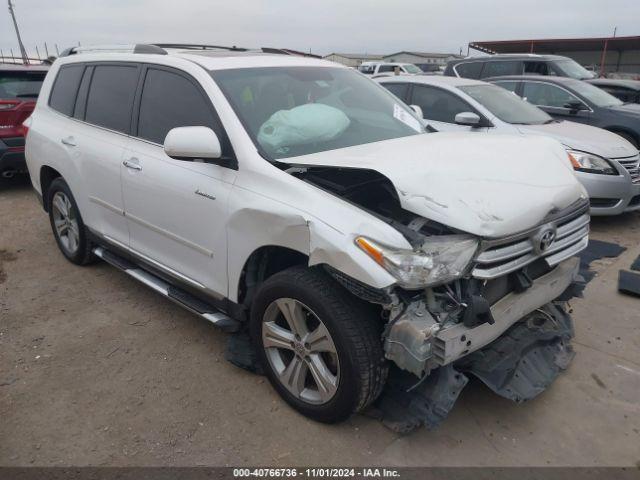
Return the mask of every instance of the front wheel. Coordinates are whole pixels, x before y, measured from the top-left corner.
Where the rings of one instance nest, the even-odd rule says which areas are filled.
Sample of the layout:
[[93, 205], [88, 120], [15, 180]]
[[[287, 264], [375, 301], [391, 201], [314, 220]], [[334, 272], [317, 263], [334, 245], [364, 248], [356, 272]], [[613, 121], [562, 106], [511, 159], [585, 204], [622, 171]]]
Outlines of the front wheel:
[[386, 381], [387, 369], [380, 338], [380, 325], [374, 310], [350, 295], [320, 268], [293, 267], [270, 277], [260, 288], [253, 302], [251, 316], [251, 335], [261, 364], [270, 382], [287, 403], [301, 413], [317, 421], [333, 423], [346, 419], [353, 413], [363, 409], [378, 397]]

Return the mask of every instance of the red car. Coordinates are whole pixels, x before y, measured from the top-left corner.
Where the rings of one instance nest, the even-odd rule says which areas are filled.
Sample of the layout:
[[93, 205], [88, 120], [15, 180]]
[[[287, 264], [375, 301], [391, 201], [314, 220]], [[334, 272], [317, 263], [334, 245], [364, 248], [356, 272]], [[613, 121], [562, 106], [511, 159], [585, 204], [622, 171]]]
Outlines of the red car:
[[0, 64], [0, 175], [5, 178], [11, 178], [17, 173], [22, 173], [27, 171], [24, 157], [25, 129], [22, 124], [33, 112], [40, 89], [49, 67], [48, 65], [30, 65]]

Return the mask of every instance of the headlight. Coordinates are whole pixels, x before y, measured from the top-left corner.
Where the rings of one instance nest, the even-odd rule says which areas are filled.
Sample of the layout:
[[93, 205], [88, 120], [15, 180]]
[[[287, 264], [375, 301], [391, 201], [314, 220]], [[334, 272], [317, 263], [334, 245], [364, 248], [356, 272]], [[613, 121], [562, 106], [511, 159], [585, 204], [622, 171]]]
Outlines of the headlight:
[[465, 235], [452, 235], [450, 236], [436, 236], [428, 238], [418, 251], [400, 249], [384, 246], [370, 239], [363, 237], [357, 237], [355, 241], [359, 247], [397, 279], [399, 285], [408, 289], [417, 289], [446, 283], [460, 277], [464, 274], [478, 247], [478, 240]]
[[617, 175], [616, 169], [605, 159], [599, 156], [589, 153], [571, 150], [567, 150], [571, 162], [575, 170], [590, 173], [612, 175]]

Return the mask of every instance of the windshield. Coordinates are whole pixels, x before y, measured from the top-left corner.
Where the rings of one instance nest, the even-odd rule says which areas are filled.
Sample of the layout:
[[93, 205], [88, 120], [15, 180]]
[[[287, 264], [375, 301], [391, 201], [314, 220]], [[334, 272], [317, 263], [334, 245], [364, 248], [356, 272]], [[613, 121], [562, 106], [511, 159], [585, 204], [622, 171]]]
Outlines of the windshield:
[[412, 111], [395, 97], [377, 84], [350, 69], [325, 67], [268, 67], [225, 70], [215, 71], [212, 75], [261, 152], [269, 159], [281, 159], [424, 133], [422, 124]]
[[571, 59], [566, 59], [562, 60], [558, 60], [553, 62], [556, 67], [565, 75], [569, 77], [581, 80], [594, 78], [594, 74], [590, 72], [575, 61]]
[[498, 86], [492, 85], [474, 85], [457, 87], [478, 102], [498, 118], [503, 121], [510, 124], [515, 124], [536, 125], [549, 123], [553, 120], [548, 114], [536, 107], [523, 100], [513, 93]]
[[0, 99], [31, 98], [37, 98], [45, 76], [44, 72], [33, 73], [21, 72], [6, 72], [0, 72]]
[[591, 84], [583, 82], [571, 82], [570, 85], [575, 92], [598, 107], [610, 107], [623, 105], [625, 103], [603, 90]]
[[421, 74], [424, 72], [414, 64], [404, 64], [403, 66], [406, 72], [412, 74]]

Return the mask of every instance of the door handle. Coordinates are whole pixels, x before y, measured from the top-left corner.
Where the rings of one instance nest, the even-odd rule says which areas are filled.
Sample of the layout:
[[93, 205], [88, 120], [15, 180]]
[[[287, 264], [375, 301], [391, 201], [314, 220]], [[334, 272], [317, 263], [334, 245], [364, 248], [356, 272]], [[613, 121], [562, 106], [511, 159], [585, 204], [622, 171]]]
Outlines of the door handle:
[[131, 158], [131, 159], [123, 161], [123, 165], [127, 168], [132, 169], [130, 170], [142, 171], [142, 166], [137, 163], [139, 161], [135, 158]]
[[61, 143], [68, 146], [73, 147], [77, 146], [76, 145], [72, 136], [70, 136], [61, 139]]

